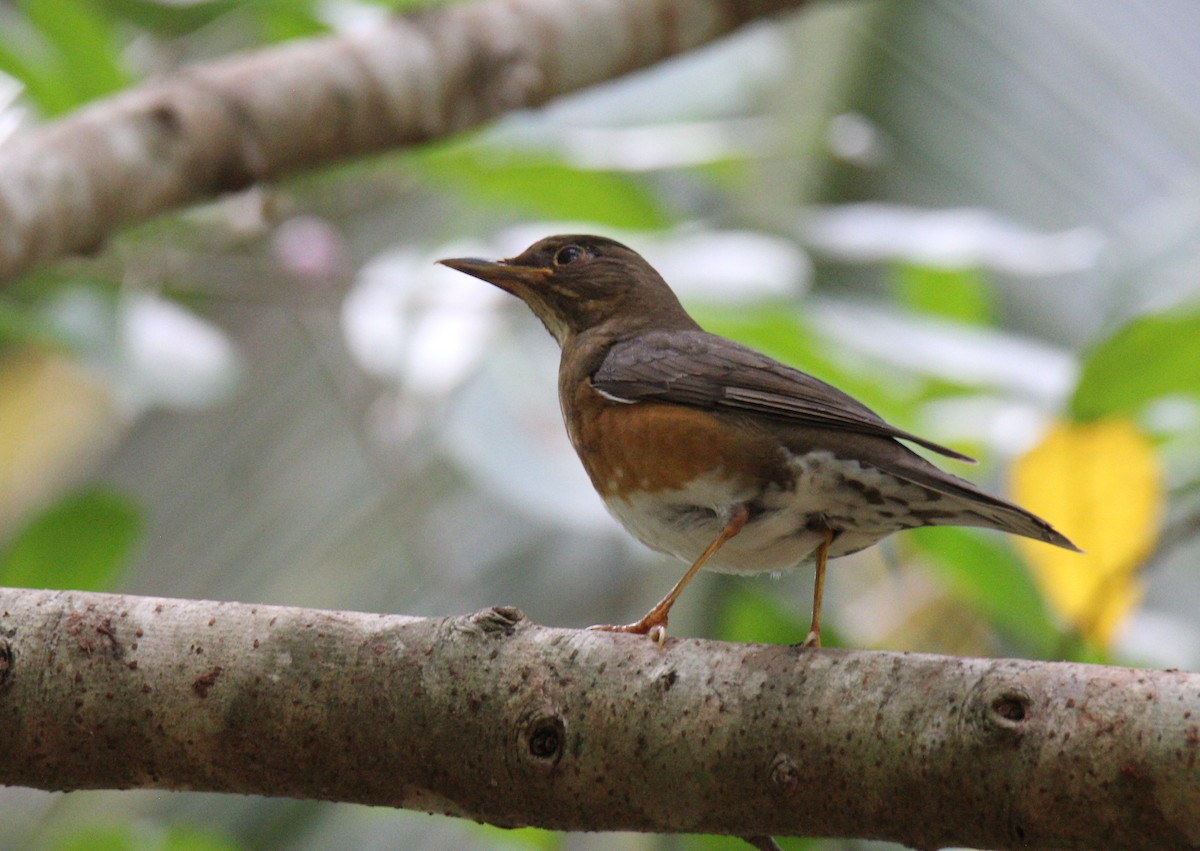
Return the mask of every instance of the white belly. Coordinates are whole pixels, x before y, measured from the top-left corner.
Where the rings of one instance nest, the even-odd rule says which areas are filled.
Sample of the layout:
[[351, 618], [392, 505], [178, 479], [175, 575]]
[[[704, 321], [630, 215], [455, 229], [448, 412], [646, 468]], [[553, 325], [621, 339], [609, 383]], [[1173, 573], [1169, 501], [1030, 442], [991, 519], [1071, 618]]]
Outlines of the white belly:
[[838, 533], [830, 550], [830, 557], [848, 554], [872, 545], [890, 533], [914, 524], [905, 523], [895, 504], [871, 505], [863, 499], [862, 490], [845, 485], [846, 473], [867, 486], [920, 501], [922, 489], [852, 461], [842, 461], [827, 452], [796, 459], [796, 480], [804, 485], [792, 494], [772, 486], [760, 493], [749, 490], [735, 494], [715, 476], [693, 481], [684, 489], [608, 499], [606, 506], [631, 534], [651, 548], [691, 563], [716, 539], [739, 504], [752, 504], [755, 509], [743, 530], [725, 543], [705, 567], [722, 572], [748, 574], [792, 568], [813, 555], [824, 535], [813, 519], [824, 516]]

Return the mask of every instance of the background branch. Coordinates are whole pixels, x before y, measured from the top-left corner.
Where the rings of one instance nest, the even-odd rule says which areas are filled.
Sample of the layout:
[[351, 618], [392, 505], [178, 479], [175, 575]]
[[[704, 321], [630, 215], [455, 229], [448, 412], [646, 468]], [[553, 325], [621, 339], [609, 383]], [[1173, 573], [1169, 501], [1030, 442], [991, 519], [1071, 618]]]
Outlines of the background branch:
[[664, 650], [636, 637], [536, 627], [512, 609], [498, 608], [459, 618], [432, 619], [117, 595], [2, 589], [0, 667], [0, 781], [49, 789], [157, 787], [327, 799], [428, 810], [504, 825], [535, 825], [554, 829], [846, 836], [895, 839], [922, 848], [962, 845], [993, 848], [1188, 848], [1200, 844], [1200, 674], [1009, 660], [993, 660], [669, 639]]
[[307, 40], [198, 65], [111, 97], [13, 140], [0, 149], [0, 281], [50, 259], [99, 247], [118, 227], [227, 191], [360, 155], [431, 140], [649, 65], [699, 46], [755, 18], [802, 5], [805, 0], [579, 0], [567, 4], [557, 0], [491, 1], [398, 17], [369, 33]]

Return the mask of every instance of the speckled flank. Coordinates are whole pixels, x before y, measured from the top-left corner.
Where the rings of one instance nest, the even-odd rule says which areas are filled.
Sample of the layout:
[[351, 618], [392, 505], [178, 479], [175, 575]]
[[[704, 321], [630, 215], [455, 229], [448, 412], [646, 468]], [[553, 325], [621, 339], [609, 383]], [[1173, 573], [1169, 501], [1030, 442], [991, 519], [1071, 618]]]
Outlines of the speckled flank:
[[[728, 541], [707, 566], [716, 571], [748, 574], [794, 567], [814, 553], [822, 534], [812, 528], [812, 519], [822, 516], [838, 533], [830, 552], [832, 558], [858, 551], [901, 529], [924, 525], [954, 513], [948, 504], [952, 499], [923, 487], [904, 482], [858, 462], [836, 459], [831, 453], [821, 452], [791, 458], [790, 469], [799, 486], [792, 495], [773, 485], [761, 490], [731, 490], [716, 471], [701, 475], [684, 486], [652, 492], [610, 492], [605, 495], [606, 506], [639, 540], [655, 549], [691, 561], [717, 536], [736, 504], [749, 503], [752, 517], [742, 533]], [[905, 512], [900, 502], [907, 501], [913, 506]]]

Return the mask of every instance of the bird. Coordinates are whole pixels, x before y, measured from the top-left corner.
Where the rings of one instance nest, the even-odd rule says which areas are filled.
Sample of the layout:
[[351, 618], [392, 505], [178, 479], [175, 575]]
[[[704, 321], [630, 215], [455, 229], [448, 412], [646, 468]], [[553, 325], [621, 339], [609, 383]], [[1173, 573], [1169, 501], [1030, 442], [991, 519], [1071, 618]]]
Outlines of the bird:
[[701, 568], [744, 575], [778, 571], [814, 561], [815, 573], [811, 622], [802, 646], [820, 648], [823, 595], [827, 560], [857, 552], [898, 531], [923, 526], [953, 525], [982, 527], [1034, 539], [1071, 550], [1080, 550], [1045, 520], [938, 467], [906, 445], [912, 444], [957, 461], [971, 462], [970, 457], [892, 425], [857, 400], [829, 384], [744, 345], [701, 329], [660, 274], [638, 252], [606, 236], [570, 234], [545, 237], [510, 259], [448, 258], [436, 262], [484, 281], [524, 301], [561, 347], [557, 392], [569, 440], [609, 512], [641, 543], [690, 564], [676, 585], [640, 619], [628, 624], [599, 624], [591, 629], [648, 635], [663, 646], [671, 608]]

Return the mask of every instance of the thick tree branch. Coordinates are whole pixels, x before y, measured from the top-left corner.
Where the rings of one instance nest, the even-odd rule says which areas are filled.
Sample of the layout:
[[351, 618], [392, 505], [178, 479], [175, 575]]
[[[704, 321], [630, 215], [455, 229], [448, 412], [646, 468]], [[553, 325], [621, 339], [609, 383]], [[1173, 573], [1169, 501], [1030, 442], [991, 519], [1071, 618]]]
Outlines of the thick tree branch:
[[536, 106], [552, 98], [645, 67], [708, 42], [757, 17], [803, 5], [804, 0], [491, 0], [396, 18], [372, 33], [307, 40], [198, 65], [140, 86], [16, 138], [0, 149], [0, 281], [50, 259], [96, 248], [119, 227], [224, 192], [351, 157], [446, 136], [518, 108]]
[[1200, 675], [1068, 664], [829, 650], [668, 639], [664, 650], [639, 637], [538, 627], [511, 609], [492, 609], [468, 617], [431, 619], [99, 594], [0, 589], [0, 782], [50, 789], [158, 787], [318, 798], [421, 809], [502, 824], [560, 829], [847, 836], [895, 839], [924, 849], [960, 844], [983, 848], [1196, 848], [1200, 837]]

